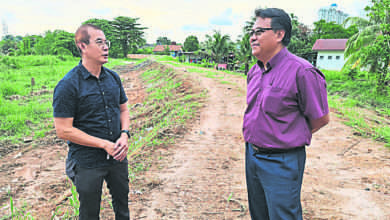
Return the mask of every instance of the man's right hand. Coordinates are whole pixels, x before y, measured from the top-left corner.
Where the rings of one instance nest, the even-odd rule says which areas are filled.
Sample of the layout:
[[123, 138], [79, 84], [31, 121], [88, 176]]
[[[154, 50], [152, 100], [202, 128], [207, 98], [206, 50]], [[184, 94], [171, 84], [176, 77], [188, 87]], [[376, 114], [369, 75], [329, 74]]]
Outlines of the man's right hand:
[[102, 146], [104, 147], [102, 147], [109, 155], [114, 156], [115, 148], [115, 143], [112, 142], [107, 140], [103, 140], [102, 142]]

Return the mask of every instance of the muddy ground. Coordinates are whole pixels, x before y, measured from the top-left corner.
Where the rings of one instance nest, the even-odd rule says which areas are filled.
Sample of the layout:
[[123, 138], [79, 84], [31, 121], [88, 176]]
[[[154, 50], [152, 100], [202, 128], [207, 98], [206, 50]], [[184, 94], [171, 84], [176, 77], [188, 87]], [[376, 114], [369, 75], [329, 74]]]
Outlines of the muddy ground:
[[[188, 124], [185, 135], [176, 139], [175, 144], [157, 149], [150, 153], [153, 162], [148, 170], [138, 174], [135, 180], [130, 184], [131, 189], [129, 205], [132, 219], [249, 219], [244, 168], [244, 144], [241, 129], [245, 103], [246, 83], [243, 77], [220, 73], [223, 78], [209, 78], [202, 74], [189, 73], [185, 68], [176, 68], [176, 73], [190, 78], [194, 86], [207, 90], [207, 98], [197, 117]], [[302, 192], [302, 200], [305, 219], [390, 219], [390, 151], [381, 143], [354, 134], [352, 129], [343, 124], [343, 120], [332, 110], [330, 124], [315, 134], [311, 146], [307, 148], [307, 159]], [[55, 132], [51, 131], [42, 139], [19, 145], [2, 145], [2, 151], [0, 165], [0, 216], [9, 215], [9, 196], [13, 197], [18, 208], [25, 204], [37, 219], [49, 219], [57, 206], [66, 204], [66, 199], [70, 194], [70, 184], [65, 175], [64, 166], [67, 148], [64, 142], [56, 138]], [[131, 106], [142, 101], [145, 95], [139, 75], [144, 69], [131, 70], [130, 64], [127, 69], [121, 68], [122, 75]], [[103, 204], [102, 219], [114, 219], [109, 204], [109, 199], [105, 198]], [[220, 83], [224, 80], [232, 83]]]

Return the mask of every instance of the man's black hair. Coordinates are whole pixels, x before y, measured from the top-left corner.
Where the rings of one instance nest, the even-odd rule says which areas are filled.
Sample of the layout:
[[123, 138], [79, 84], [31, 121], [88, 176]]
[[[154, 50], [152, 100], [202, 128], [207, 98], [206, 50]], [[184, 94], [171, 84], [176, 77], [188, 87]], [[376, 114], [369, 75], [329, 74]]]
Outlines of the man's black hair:
[[285, 35], [283, 39], [282, 40], [282, 44], [287, 47], [290, 42], [292, 29], [291, 17], [290, 19], [290, 17], [284, 10], [276, 8], [268, 8], [264, 9], [260, 8], [255, 10], [255, 15], [256, 17], [267, 18], [271, 18], [271, 27], [274, 31], [279, 30], [283, 30], [285, 31]]

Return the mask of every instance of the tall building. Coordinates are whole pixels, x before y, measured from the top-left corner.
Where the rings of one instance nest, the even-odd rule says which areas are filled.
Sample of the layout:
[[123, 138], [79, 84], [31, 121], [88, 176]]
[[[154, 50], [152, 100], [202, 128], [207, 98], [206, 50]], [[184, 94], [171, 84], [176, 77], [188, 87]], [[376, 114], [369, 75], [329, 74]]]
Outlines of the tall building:
[[5, 19], [3, 19], [2, 24], [2, 33], [1, 37], [3, 37], [7, 35], [8, 35], [8, 26]]
[[338, 5], [334, 3], [329, 6], [320, 8], [318, 14], [318, 20], [324, 20], [327, 22], [332, 22], [332, 21], [338, 24], [342, 24], [346, 19], [349, 15], [340, 10], [337, 9]]

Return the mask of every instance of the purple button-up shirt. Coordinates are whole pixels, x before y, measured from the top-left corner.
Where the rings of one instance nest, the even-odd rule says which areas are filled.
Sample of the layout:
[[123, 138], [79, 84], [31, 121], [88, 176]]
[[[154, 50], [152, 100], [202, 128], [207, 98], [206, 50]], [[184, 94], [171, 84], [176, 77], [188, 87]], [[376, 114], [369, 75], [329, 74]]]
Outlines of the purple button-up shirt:
[[286, 48], [284, 48], [268, 62], [266, 70], [260, 61], [252, 67], [247, 76], [247, 108], [245, 112], [243, 126], [243, 133], [245, 141], [261, 147], [278, 148], [292, 148], [301, 146], [310, 145], [312, 135], [309, 123], [309, 119], [317, 119], [322, 117], [329, 113], [327, 98], [326, 83], [324, 75], [307, 61], [290, 53]]

